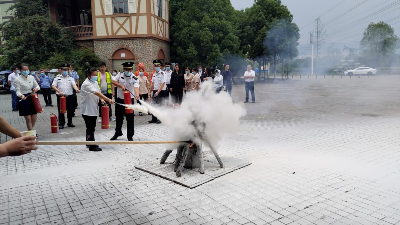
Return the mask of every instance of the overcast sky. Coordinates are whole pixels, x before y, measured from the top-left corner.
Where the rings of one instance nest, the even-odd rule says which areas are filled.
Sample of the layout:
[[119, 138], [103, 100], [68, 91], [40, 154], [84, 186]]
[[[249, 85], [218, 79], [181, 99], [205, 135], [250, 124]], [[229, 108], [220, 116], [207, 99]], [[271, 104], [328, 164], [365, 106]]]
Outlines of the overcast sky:
[[[300, 48], [305, 48], [303, 45], [309, 43], [309, 32], [315, 28], [315, 23], [313, 22], [317, 17], [321, 16], [322, 23], [324, 24], [327, 31], [327, 43], [332, 43], [330, 42], [345, 44], [355, 47], [363, 37], [363, 32], [369, 23], [383, 21], [391, 25], [395, 30], [396, 34], [400, 37], [400, 0], [281, 0], [283, 5], [286, 5], [294, 17], [294, 22], [299, 26], [301, 35], [300, 44]], [[254, 2], [253, 0], [231, 0], [232, 5], [237, 9], [244, 9], [251, 6]]]

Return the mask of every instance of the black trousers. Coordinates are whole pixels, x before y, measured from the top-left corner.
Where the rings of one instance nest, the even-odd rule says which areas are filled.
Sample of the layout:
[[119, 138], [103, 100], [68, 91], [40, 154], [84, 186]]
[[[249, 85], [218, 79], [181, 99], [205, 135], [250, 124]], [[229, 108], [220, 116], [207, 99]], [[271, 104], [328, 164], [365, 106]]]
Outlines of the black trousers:
[[[126, 114], [126, 112], [125, 107], [117, 104], [115, 106], [116, 124], [116, 128], [115, 130], [116, 134], [122, 134], [122, 127], [124, 119], [124, 117], [126, 117], [127, 123], [127, 138], [132, 138], [134, 135], [134, 113], [130, 114]], [[116, 102], [121, 104], [125, 104], [124, 101], [124, 99], [117, 98]], [[134, 102], [134, 99], [132, 99], [132, 102]]]
[[147, 95], [149, 94], [141, 94], [140, 96], [140, 100], [147, 101], [149, 96]]
[[72, 94], [73, 98], [73, 112], [75, 115], [75, 109], [78, 107], [77, 94], [75, 90], [73, 90], [73, 96]]
[[178, 103], [179, 105], [182, 104], [183, 96], [183, 89], [177, 91], [173, 90], [174, 91], [170, 94], [172, 95], [172, 99], [173, 103]]
[[[112, 117], [112, 108], [110, 103], [106, 101], [106, 105], [109, 106], [109, 117]], [[101, 111], [102, 111], [101, 109], [103, 105], [102, 106], [101, 101], [99, 101], [99, 115], [101, 118]], [[112, 94], [102, 94], [105, 95], [107, 98], [112, 99]]]
[[[153, 97], [153, 103], [156, 105], [160, 105], [158, 106], [162, 105], [163, 102], [165, 98], [166, 92], [167, 91], [162, 90], [157, 97]], [[154, 122], [158, 121], [158, 118], [153, 115], [155, 114], [152, 114], [152, 121]], [[157, 91], [153, 91], [153, 96], [155, 95]]]
[[94, 133], [95, 131], [96, 126], [97, 116], [92, 116], [82, 115], [85, 122], [86, 128], [86, 133]]
[[[71, 96], [66, 96], [66, 106], [67, 112], [68, 124], [72, 124], [72, 120], [74, 113], [75, 109], [74, 104], [75, 99], [74, 99], [73, 95], [69, 95]], [[58, 113], [59, 124], [60, 126], [64, 126], [65, 124], [65, 114], [61, 114], [60, 111], [60, 97], [61, 96], [57, 95], [57, 101]]]
[[51, 89], [52, 88], [41, 88], [41, 92], [44, 98], [44, 100], [46, 104], [46, 106], [51, 105], [52, 105]]

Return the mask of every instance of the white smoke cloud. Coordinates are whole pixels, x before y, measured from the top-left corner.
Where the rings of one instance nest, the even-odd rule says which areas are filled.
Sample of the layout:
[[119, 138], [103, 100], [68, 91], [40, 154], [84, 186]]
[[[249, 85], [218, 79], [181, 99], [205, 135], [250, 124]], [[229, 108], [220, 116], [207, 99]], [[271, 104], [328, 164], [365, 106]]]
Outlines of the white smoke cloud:
[[[216, 150], [224, 135], [234, 134], [239, 130], [240, 118], [246, 115], [246, 111], [243, 105], [233, 103], [232, 99], [227, 92], [222, 92], [216, 94], [213, 82], [209, 81], [201, 84], [199, 91], [192, 91], [187, 93], [181, 106], [175, 109], [164, 107], [157, 107], [150, 105], [145, 102], [141, 101], [142, 105], [148, 108], [148, 110], [156, 116], [164, 125], [168, 126], [170, 130], [169, 137], [172, 140], [183, 140], [181, 141], [191, 140], [198, 144], [203, 140], [203, 144], [208, 144]], [[201, 134], [199, 136], [199, 130]]]

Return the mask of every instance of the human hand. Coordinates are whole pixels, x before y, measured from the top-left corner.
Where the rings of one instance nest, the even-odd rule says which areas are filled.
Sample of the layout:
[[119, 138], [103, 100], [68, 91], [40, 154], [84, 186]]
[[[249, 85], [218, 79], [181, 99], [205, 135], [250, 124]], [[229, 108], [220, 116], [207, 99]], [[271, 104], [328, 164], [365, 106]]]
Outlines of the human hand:
[[123, 86], [121, 87], [122, 91], [126, 91], [126, 88]]
[[80, 93], [80, 90], [78, 89], [77, 88], [76, 93]]
[[34, 136], [25, 136], [27, 137], [23, 137], [15, 139], [14, 139], [3, 144], [6, 146], [6, 151], [7, 156], [19, 156], [30, 153], [32, 150], [36, 150], [38, 149], [36, 145], [37, 145], [36, 137]]
[[138, 100], [140, 99], [140, 96], [135, 96], [135, 99]]
[[26, 96], [22, 95], [21, 94], [21, 99], [24, 100], [26, 100]]
[[63, 94], [61, 91], [58, 91], [58, 93], [60, 97], [64, 95]]
[[102, 99], [100, 99], [102, 105], [105, 105], [105, 101]]
[[108, 100], [109, 104], [112, 104], [116, 103], [112, 100], [110, 99]]
[[170, 91], [173, 92], [173, 88], [170, 88]]
[[33, 93], [36, 93], [38, 90], [38, 88], [34, 88], [33, 91]]
[[113, 91], [112, 96], [113, 97], [115, 97], [115, 93]]
[[153, 97], [157, 97], [159, 93], [157, 91], [153, 96]]

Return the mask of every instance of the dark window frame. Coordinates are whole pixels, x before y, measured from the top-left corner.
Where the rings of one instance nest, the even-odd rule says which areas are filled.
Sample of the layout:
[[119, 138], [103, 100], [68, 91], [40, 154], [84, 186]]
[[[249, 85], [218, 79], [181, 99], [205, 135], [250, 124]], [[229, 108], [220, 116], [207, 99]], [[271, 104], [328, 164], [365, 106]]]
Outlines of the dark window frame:
[[113, 14], [129, 14], [129, 1], [127, 0], [112, 0], [113, 12]]

